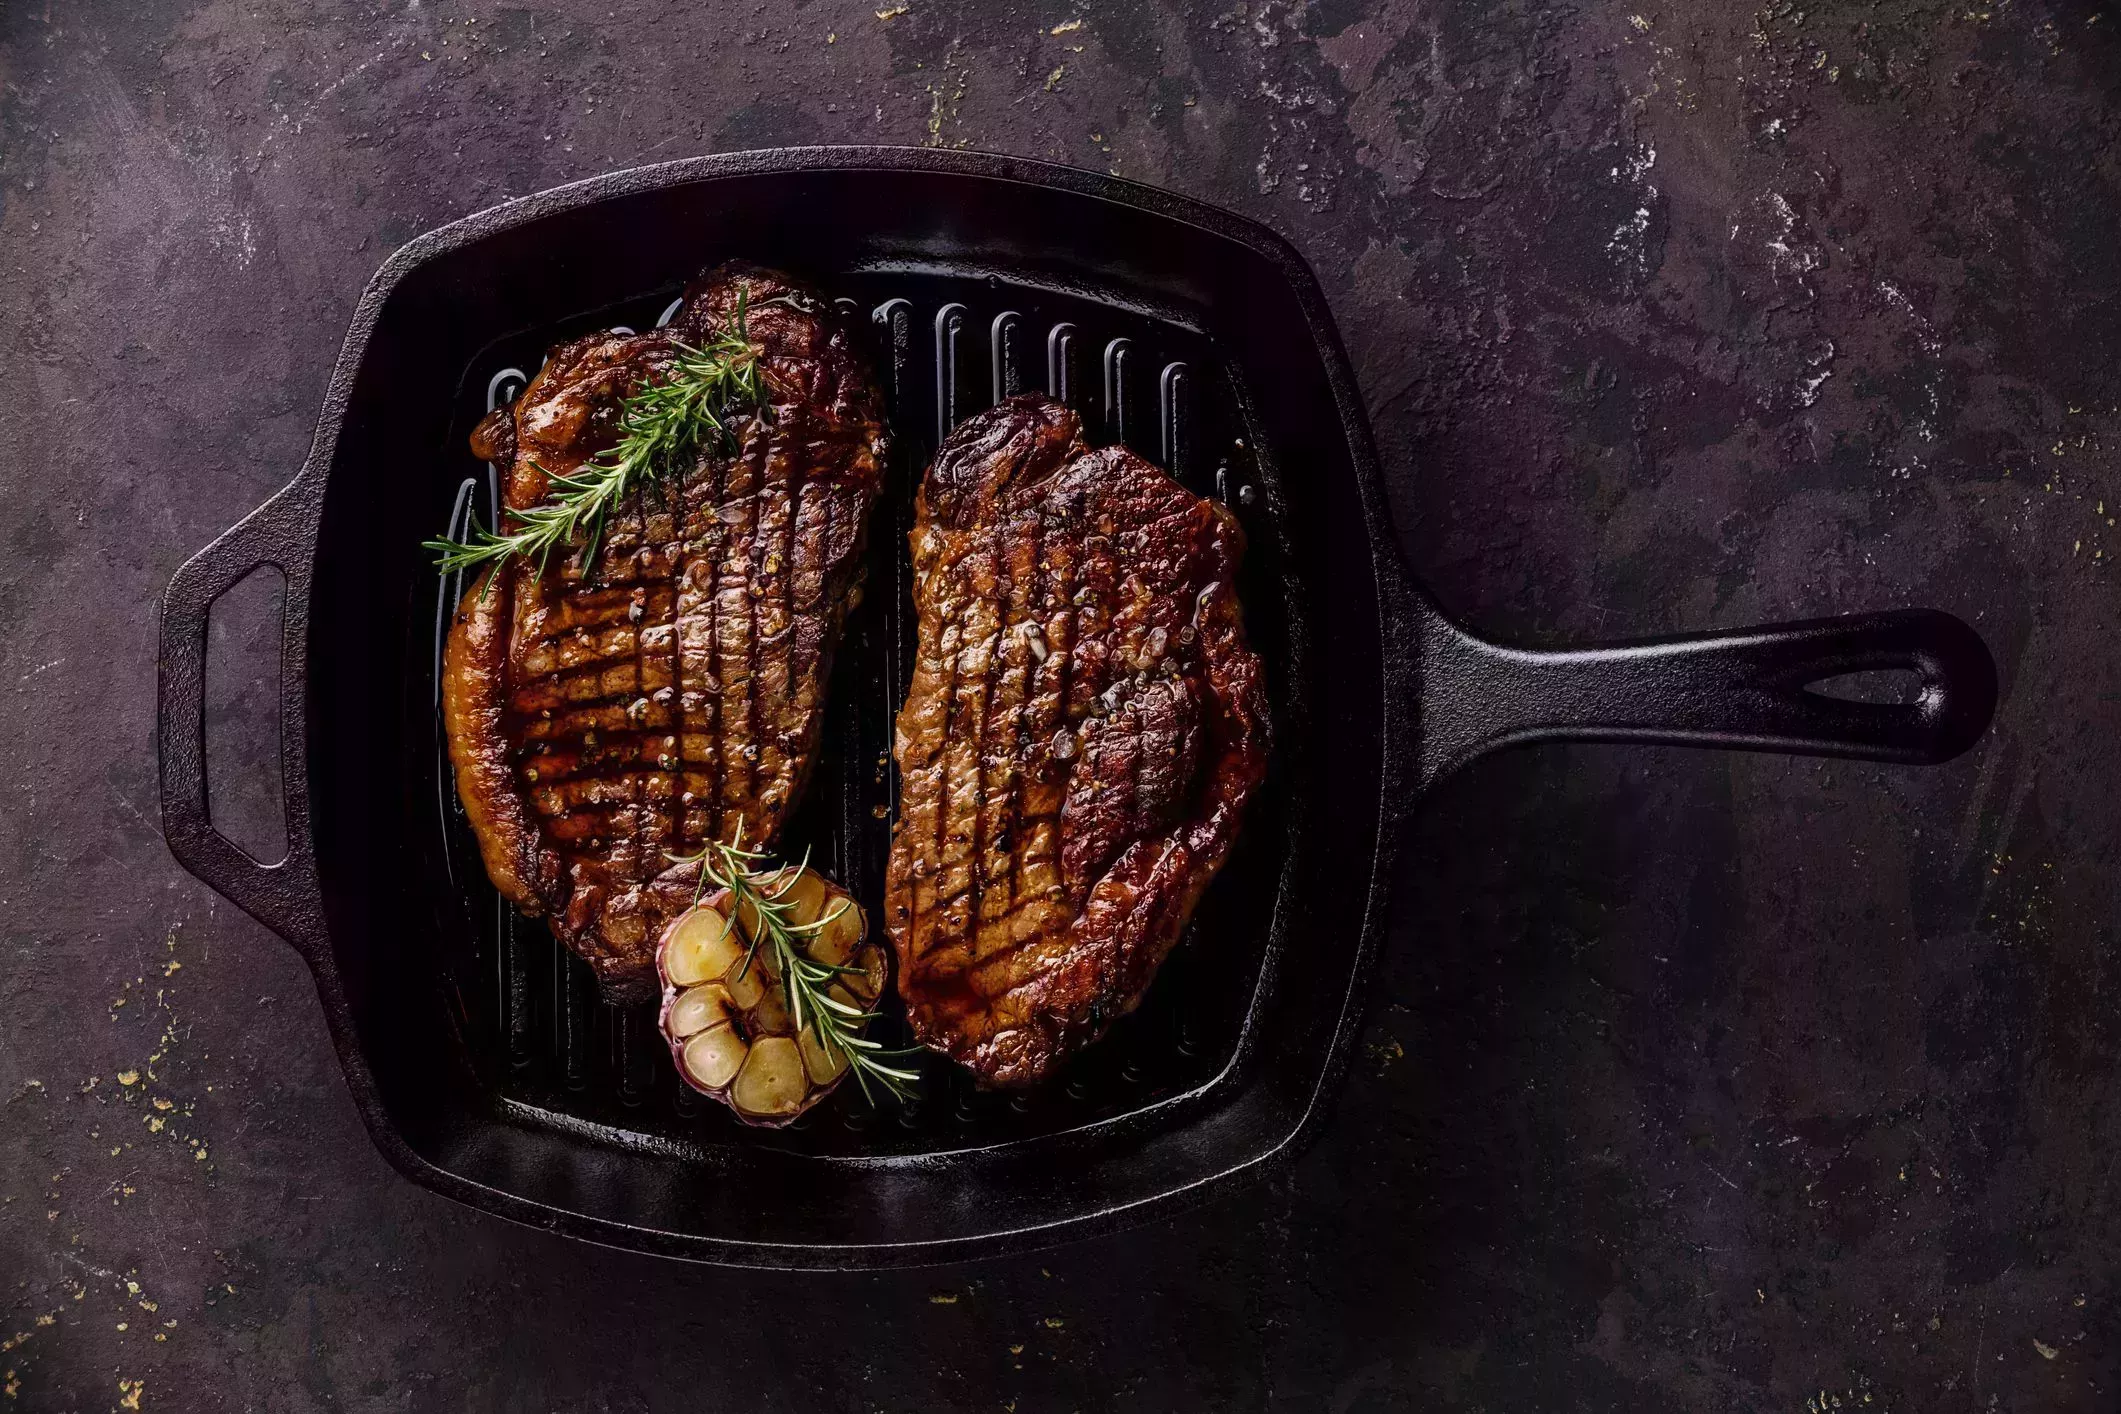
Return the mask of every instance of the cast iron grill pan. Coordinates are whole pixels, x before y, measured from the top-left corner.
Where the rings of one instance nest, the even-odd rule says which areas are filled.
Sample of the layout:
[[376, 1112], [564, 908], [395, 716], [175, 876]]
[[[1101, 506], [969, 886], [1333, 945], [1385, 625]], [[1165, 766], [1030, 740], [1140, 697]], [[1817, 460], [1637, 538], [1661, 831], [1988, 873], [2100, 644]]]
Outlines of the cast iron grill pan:
[[[934, 1261], [1022, 1249], [1128, 1224], [1287, 1162], [1316, 1128], [1357, 1033], [1397, 826], [1429, 784], [1489, 749], [1548, 738], [1681, 742], [1926, 763], [1957, 755], [1986, 729], [1995, 671], [1978, 637], [1948, 614], [1903, 610], [1591, 649], [1544, 651], [1494, 646], [1453, 623], [1399, 569], [1356, 385], [1314, 277], [1293, 249], [1251, 221], [1092, 172], [963, 152], [844, 147], [730, 154], [617, 173], [483, 212], [418, 239], [387, 261], [356, 309], [307, 462], [290, 485], [178, 571], [163, 602], [160, 725], [164, 832], [180, 862], [294, 944], [309, 964], [358, 1109], [391, 1162], [436, 1191], [510, 1218], [634, 1249], [747, 1266], [847, 1267]], [[850, 1085], [788, 1131], [756, 1132], [680, 1092], [644, 1013], [607, 1008], [545, 927], [500, 908], [456, 808], [435, 713], [437, 647], [457, 585], [440, 586], [419, 542], [493, 510], [494, 479], [466, 450], [466, 432], [563, 338], [595, 328], [656, 323], [686, 279], [732, 255], [785, 265], [870, 318], [898, 444], [889, 495], [871, 528], [866, 600], [850, 619], [834, 668], [823, 756], [782, 848], [813, 855], [879, 915], [893, 791], [887, 752], [913, 646], [904, 538], [916, 479], [943, 430], [1005, 392], [1047, 387], [1083, 412], [1094, 440], [1122, 440], [1236, 511], [1251, 540], [1241, 590], [1250, 634], [1266, 665], [1277, 752], [1237, 848], [1141, 1009], [1046, 1088], [1018, 1097], [983, 1096], [940, 1060], [928, 1066], [919, 1106], [868, 1111]], [[287, 858], [265, 865], [220, 836], [207, 816], [201, 684], [208, 613], [216, 597], [263, 563], [285, 572], [280, 709]], [[1826, 678], [1883, 668], [1915, 678], [1910, 700], [1857, 703], [1811, 690]]]

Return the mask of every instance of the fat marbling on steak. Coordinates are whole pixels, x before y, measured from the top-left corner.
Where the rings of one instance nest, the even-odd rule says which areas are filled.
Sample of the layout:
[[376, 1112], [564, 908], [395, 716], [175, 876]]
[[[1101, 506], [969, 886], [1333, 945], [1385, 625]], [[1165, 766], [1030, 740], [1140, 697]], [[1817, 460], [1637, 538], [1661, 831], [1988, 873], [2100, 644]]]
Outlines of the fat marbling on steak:
[[1245, 540], [1234, 517], [1123, 447], [1088, 448], [1075, 413], [1045, 396], [1025, 395], [970, 418], [946, 440], [923, 482], [912, 540], [920, 652], [909, 697], [897, 720], [902, 805], [890, 857], [886, 909], [902, 993], [918, 1038], [966, 1065], [986, 1085], [1035, 1083], [1138, 1003], [1228, 851], [1267, 761], [1268, 723], [1260, 660], [1247, 644], [1234, 583]]
[[832, 650], [857, 588], [864, 524], [881, 487], [886, 441], [880, 393], [847, 325], [826, 303], [777, 272], [730, 264], [697, 281], [667, 328], [642, 334], [598, 333], [557, 347], [518, 400], [480, 424], [473, 450], [505, 468], [503, 503], [513, 509], [539, 504], [551, 482], [612, 444], [623, 399], [668, 364], [677, 341], [696, 348], [734, 322], [740, 290], [748, 301], [744, 325], [764, 372], [767, 405], [730, 423], [735, 445], [705, 443], [693, 467], [639, 493], [613, 513], [601, 554], [586, 572], [578, 552], [545, 568], [517, 557], [466, 590], [446, 647], [443, 714], [460, 794], [495, 886], [590, 963], [613, 1001], [644, 1000], [655, 995], [654, 943], [666, 923], [693, 900], [696, 869], [670, 863], [711, 837], [769, 846], [800, 792], [817, 744]]

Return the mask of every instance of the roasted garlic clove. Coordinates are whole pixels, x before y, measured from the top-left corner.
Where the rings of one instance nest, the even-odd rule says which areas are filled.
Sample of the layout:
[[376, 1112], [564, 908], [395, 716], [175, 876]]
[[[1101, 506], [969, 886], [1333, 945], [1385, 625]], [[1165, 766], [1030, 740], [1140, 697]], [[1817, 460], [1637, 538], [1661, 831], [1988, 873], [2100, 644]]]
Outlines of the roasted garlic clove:
[[882, 993], [888, 977], [888, 959], [884, 948], [873, 944], [862, 949], [855, 955], [854, 964], [862, 970], [858, 973], [848, 975], [844, 980], [866, 1006], [873, 1004]]
[[738, 1006], [747, 1011], [759, 1005], [765, 996], [769, 983], [765, 968], [754, 958], [747, 967], [741, 959], [722, 976], [722, 980]]
[[659, 950], [665, 982], [687, 987], [724, 976], [729, 966], [744, 949], [744, 944], [722, 912], [703, 905], [689, 910], [672, 923]]
[[730, 1093], [730, 1102], [740, 1115], [749, 1118], [792, 1118], [808, 1104], [811, 1087], [795, 1037], [785, 1034], [764, 1035], [754, 1043]]
[[[768, 902], [787, 905], [787, 920], [799, 926], [808, 924], [817, 917], [830, 887], [822, 875], [806, 867], [795, 873], [791, 866], [774, 872], [762, 881], [760, 886]], [[738, 922], [747, 936], [756, 936], [758, 919], [754, 905], [747, 899], [737, 907]], [[835, 895], [845, 897], [837, 889], [830, 889]]]
[[[666, 928], [658, 949], [664, 996], [660, 1025], [685, 1083], [727, 1104], [747, 1124], [784, 1125], [825, 1096], [844, 1078], [851, 1064], [846, 1054], [819, 1031], [815, 993], [805, 1000], [798, 1029], [778, 946], [750, 900], [735, 901], [722, 890], [681, 915]], [[760, 885], [771, 912], [798, 931], [788, 936], [803, 956], [826, 967], [855, 967], [819, 987], [822, 992], [857, 1012], [869, 1011], [885, 985], [887, 961], [883, 947], [866, 941], [866, 917], [850, 895], [812, 869], [773, 874]], [[842, 1010], [833, 1016], [844, 1032], [859, 1034], [862, 1024]]]
[[778, 985], [763, 986], [758, 1002], [751, 1008], [751, 1018], [757, 1033], [774, 1035], [793, 1034], [795, 1030], [790, 1011], [785, 1004], [786, 991]]
[[749, 1044], [734, 1024], [715, 1027], [694, 1037], [684, 1046], [680, 1055], [680, 1072], [699, 1089], [712, 1093], [728, 1085], [745, 1064], [750, 1050]]
[[807, 1028], [799, 1034], [799, 1043], [806, 1072], [813, 1084], [828, 1085], [839, 1077], [849, 1065], [843, 1052], [820, 1041], [814, 1029]]
[[719, 982], [692, 987], [680, 993], [672, 1005], [666, 1019], [666, 1026], [672, 1039], [683, 1039], [715, 1026], [731, 1023], [736, 1019], [736, 1008], [727, 990]]
[[813, 936], [810, 954], [821, 962], [835, 966], [845, 964], [862, 941], [864, 926], [862, 912], [850, 898], [834, 899], [823, 911], [824, 923]]

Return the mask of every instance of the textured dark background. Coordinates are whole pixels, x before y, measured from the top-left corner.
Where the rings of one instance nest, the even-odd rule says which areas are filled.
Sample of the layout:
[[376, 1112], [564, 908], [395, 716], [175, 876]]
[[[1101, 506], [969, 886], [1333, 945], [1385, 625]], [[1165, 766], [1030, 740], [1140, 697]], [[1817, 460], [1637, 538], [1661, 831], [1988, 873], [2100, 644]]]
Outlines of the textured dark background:
[[[818, 1409], [2111, 1410], [2121, 1403], [2115, 911], [2118, 515], [2121, 17], [2105, 6], [2023, 0], [1536, 6], [1515, 3], [863, 4], [119, 3], [4, 0], [0, 21], [0, 748], [9, 764], [0, 819], [0, 1408], [312, 1411]], [[1160, 1228], [1016, 1262], [844, 1279], [693, 1270], [546, 1238], [462, 1211], [396, 1178], [360, 1131], [295, 955], [174, 867], [155, 826], [152, 603], [177, 563], [293, 473], [357, 292], [396, 243], [468, 211], [577, 176], [700, 151], [819, 141], [965, 144], [1109, 169], [1238, 208], [1287, 233], [1316, 264], [1361, 370], [1408, 559], [1448, 605], [1490, 630], [1532, 638], [1619, 636], [1922, 601], [1959, 611], [1989, 637], [2007, 690], [1994, 735], [1962, 762], [1925, 772], [1650, 750], [1540, 749], [1488, 762], [1439, 791], [1413, 834], [1368, 1034], [1331, 1128], [1288, 1178]], [[261, 614], [226, 623], [231, 712], [263, 706]], [[266, 748], [236, 731], [221, 765], [254, 780]]]

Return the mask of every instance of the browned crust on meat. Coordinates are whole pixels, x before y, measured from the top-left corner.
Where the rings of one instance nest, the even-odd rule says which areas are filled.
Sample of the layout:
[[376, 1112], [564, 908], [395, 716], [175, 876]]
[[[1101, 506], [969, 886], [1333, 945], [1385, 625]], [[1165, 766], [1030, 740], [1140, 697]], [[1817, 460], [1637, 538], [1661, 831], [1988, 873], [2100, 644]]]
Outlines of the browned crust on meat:
[[490, 593], [468, 593], [446, 643], [443, 667], [443, 710], [460, 799], [479, 844], [490, 879], [503, 896], [519, 908], [535, 914], [544, 910], [535, 885], [537, 863], [536, 836], [514, 783], [505, 723], [507, 629], [512, 605], [512, 576], [499, 576]]
[[1235, 518], [1124, 448], [1088, 449], [1075, 413], [1041, 395], [1015, 398], [967, 421], [944, 443], [924, 483], [912, 538], [920, 645], [911, 693], [897, 720], [902, 803], [889, 866], [886, 912], [910, 1018], [919, 1037], [997, 1087], [1033, 1084], [1136, 1006], [1228, 852], [1268, 757], [1268, 721], [1259, 659], [1247, 645], [1234, 585], [1245, 542]]
[[654, 994], [654, 942], [667, 920], [691, 901], [696, 869], [671, 863], [712, 837], [769, 846], [798, 798], [815, 755], [833, 646], [857, 590], [864, 525], [881, 486], [886, 447], [880, 396], [847, 324], [815, 295], [773, 271], [732, 263], [695, 283], [669, 329], [636, 335], [600, 333], [558, 347], [513, 407], [481, 424], [473, 448], [505, 465], [504, 504], [522, 508], [543, 499], [551, 482], [611, 444], [623, 398], [666, 365], [676, 341], [695, 344], [731, 320], [739, 288], [749, 290], [748, 326], [770, 389], [764, 415], [734, 421], [735, 447], [705, 448], [695, 467], [637, 498], [613, 517], [593, 573], [571, 555], [544, 568], [516, 561], [466, 591], [444, 653], [443, 714], [460, 795], [495, 887], [589, 962], [614, 1001]]

